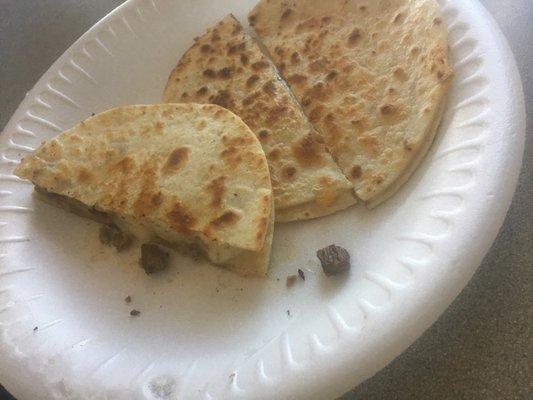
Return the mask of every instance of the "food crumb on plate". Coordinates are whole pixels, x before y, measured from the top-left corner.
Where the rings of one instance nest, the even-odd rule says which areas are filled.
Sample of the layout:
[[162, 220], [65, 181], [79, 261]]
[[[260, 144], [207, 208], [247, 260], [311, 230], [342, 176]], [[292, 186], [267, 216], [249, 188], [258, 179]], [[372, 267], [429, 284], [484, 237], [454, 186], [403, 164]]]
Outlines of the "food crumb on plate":
[[148, 243], [141, 246], [141, 257], [140, 262], [141, 266], [148, 275], [153, 273], [162, 271], [168, 267], [169, 254], [160, 249], [157, 245]]
[[317, 256], [321, 262], [322, 268], [324, 272], [327, 276], [335, 275], [350, 269], [350, 256], [347, 250], [339, 246], [331, 245], [327, 247], [317, 251]]
[[134, 309], [130, 311], [130, 315], [133, 316], [138, 316], [142, 313], [138, 310]]
[[302, 269], [298, 269], [298, 274], [301, 279], [305, 281], [305, 275], [303, 270]]
[[126, 303], [131, 303], [132, 299], [131, 296], [128, 295], [124, 300]]

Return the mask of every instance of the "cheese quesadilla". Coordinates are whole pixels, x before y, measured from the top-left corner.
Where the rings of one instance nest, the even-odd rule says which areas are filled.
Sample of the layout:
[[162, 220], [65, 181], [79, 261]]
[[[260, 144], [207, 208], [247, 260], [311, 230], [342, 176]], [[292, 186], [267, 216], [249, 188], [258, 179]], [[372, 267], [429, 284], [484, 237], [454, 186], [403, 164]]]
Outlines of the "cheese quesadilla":
[[158, 242], [187, 251], [200, 252], [214, 263], [247, 275], [264, 275], [268, 267], [273, 231], [273, 200], [267, 161], [259, 142], [251, 130], [236, 116], [227, 110], [215, 105], [181, 104], [163, 104], [119, 107], [91, 117], [40, 146], [34, 154], [24, 159], [14, 172], [17, 176], [31, 180], [39, 191], [51, 201], [78, 213], [105, 223], [110, 222], [144, 241]]
[[447, 32], [436, 0], [330, 0], [325, 2], [316, 0], [261, 0], [248, 17], [251, 24], [313, 124], [321, 134], [329, 151], [352, 183], [359, 198], [373, 206], [386, 199], [409, 177], [429, 148], [437, 129], [452, 76], [448, 54]]

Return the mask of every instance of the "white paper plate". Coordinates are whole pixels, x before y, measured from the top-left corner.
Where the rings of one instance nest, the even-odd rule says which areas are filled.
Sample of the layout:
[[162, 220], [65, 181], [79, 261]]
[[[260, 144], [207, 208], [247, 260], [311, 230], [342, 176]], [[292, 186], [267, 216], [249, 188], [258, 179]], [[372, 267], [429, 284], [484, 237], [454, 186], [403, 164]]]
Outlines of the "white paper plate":
[[[196, 264], [175, 253], [172, 268], [159, 276], [147, 277], [137, 264], [138, 249], [119, 255], [97, 243], [97, 225], [33, 200], [32, 186], [11, 175], [16, 162], [42, 142], [93, 113], [121, 104], [158, 102], [169, 72], [195, 36], [230, 11], [242, 20], [256, 0], [217, 1], [213, 0], [156, 1], [130, 0], [99, 22], [58, 59], [25, 99], [1, 135], [0, 199], [0, 381], [20, 399], [70, 398], [75, 399], [324, 399], [340, 395], [384, 367], [430, 325], [464, 287], [494, 239], [509, 206], [521, 162], [525, 120], [523, 96], [513, 58], [494, 21], [476, 1], [440, 0], [449, 29], [456, 77], [442, 127], [430, 154], [409, 182], [394, 198], [372, 212], [360, 206], [324, 219], [276, 226], [270, 280], [247, 280], [208, 265]], [[324, 278], [314, 251], [333, 242], [347, 248], [353, 256], [353, 269], [347, 277]], [[284, 279], [301, 267], [307, 278], [288, 290]], [[138, 318], [129, 317], [132, 307], [142, 311]], [[130, 306], [123, 301], [128, 294], [134, 299]]]

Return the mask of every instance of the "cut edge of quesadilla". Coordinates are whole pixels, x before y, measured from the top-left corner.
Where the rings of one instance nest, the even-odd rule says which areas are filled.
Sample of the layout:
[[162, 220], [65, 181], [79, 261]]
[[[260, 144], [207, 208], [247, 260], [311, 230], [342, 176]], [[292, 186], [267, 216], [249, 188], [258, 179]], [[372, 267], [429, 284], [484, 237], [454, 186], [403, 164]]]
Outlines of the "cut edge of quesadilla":
[[[268, 268], [273, 234], [273, 202], [266, 159], [257, 139], [242, 120], [227, 110], [215, 105], [177, 104], [119, 107], [91, 117], [40, 146], [33, 155], [25, 158], [15, 170], [15, 175], [33, 182], [39, 198], [48, 203], [103, 224], [111, 224], [142, 241], [162, 244], [187, 255], [203, 255], [213, 263], [243, 275], [265, 276]], [[229, 161], [219, 156], [229, 148], [242, 159]], [[210, 169], [218, 169], [213, 175], [199, 167]], [[219, 174], [224, 174], [224, 179], [209, 179]], [[240, 179], [229, 175], [233, 169]], [[195, 148], [195, 144], [205, 147], [200, 150]], [[176, 151], [187, 147], [187, 152]], [[209, 188], [207, 193], [200, 184]], [[214, 181], [218, 186], [210, 188]]]

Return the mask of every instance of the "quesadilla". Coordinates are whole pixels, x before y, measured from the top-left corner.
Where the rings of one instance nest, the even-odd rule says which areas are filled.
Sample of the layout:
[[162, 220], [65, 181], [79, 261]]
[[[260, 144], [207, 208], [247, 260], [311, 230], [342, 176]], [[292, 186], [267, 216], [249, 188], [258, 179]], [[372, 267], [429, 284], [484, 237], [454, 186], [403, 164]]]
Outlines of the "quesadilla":
[[322, 136], [328, 149], [341, 168], [354, 185], [357, 196], [373, 206], [386, 199], [407, 180], [429, 148], [437, 129], [452, 76], [448, 54], [447, 32], [436, 0], [328, 0], [261, 0], [249, 16], [249, 21], [312, 122]]
[[194, 44], [182, 57], [168, 79], [163, 98], [165, 102], [181, 102], [214, 103], [224, 107], [239, 115], [259, 138], [269, 162], [275, 203], [277, 221], [288, 221], [306, 219], [327, 215], [356, 203], [352, 185], [332, 159], [319, 136], [278, 74], [274, 66], [234, 17], [229, 15], [196, 40]]
[[93, 116], [45, 143], [32, 155], [24, 159], [14, 172], [17, 176], [31, 180], [37, 188], [49, 201], [104, 223], [112, 223], [143, 241], [160, 243], [188, 252], [200, 252], [214, 263], [247, 275], [264, 275], [268, 267], [273, 233], [272, 191], [266, 158], [259, 142], [251, 130], [236, 116], [227, 110], [215, 105], [181, 104], [162, 104], [119, 107]]

